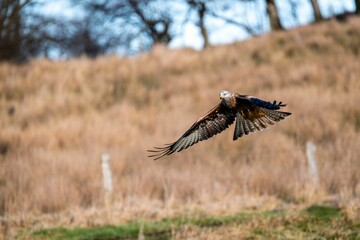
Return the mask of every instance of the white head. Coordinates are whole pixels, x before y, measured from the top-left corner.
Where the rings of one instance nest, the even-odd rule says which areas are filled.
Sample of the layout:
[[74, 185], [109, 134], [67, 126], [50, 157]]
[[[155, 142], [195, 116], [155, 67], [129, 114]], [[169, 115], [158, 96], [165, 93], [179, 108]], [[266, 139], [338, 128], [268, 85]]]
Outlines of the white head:
[[232, 94], [230, 94], [232, 93], [226, 90], [222, 90], [219, 95], [220, 97], [220, 99], [231, 97]]

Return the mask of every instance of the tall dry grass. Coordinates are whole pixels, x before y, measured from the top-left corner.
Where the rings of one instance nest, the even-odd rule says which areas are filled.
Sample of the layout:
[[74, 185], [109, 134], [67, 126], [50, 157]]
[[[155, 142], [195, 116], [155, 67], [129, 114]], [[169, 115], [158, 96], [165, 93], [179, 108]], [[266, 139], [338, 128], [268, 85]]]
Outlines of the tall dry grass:
[[[129, 58], [106, 57], [94, 60], [80, 59], [58, 62], [34, 60], [23, 66], [0, 63], [0, 215], [5, 229], [10, 225], [31, 226], [39, 224], [43, 227], [53, 215], [58, 224], [70, 224], [85, 216], [82, 224], [89, 225], [107, 221], [99, 219], [104, 200], [103, 195], [100, 155], [105, 151], [110, 153], [114, 190], [110, 218], [116, 220], [141, 217], [155, 217], [164, 212], [184, 211], [191, 206], [203, 206], [210, 211], [214, 204], [224, 211], [249, 205], [247, 201], [263, 197], [291, 203], [302, 203], [330, 196], [345, 201], [360, 198], [360, 180], [360, 18], [352, 18], [346, 23], [329, 22], [285, 32], [273, 33], [233, 45], [214, 47], [204, 51], [156, 49], [151, 53]], [[182, 152], [155, 162], [147, 157], [147, 149], [175, 140], [202, 114], [206, 112], [218, 102], [218, 92], [222, 89], [253, 95], [269, 100], [279, 100], [288, 103], [287, 110], [293, 113], [291, 117], [266, 131], [232, 141], [232, 129]], [[308, 140], [316, 143], [319, 172], [319, 187], [312, 186], [306, 163], [305, 145]], [[60, 222], [60, 213], [70, 216], [65, 222]], [[41, 223], [38, 216], [47, 216]]]

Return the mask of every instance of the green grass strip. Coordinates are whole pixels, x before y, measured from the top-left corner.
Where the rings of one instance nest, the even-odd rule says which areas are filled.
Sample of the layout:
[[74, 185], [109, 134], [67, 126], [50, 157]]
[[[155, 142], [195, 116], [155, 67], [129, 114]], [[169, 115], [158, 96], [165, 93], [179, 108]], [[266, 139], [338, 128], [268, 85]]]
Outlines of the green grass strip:
[[339, 208], [314, 205], [304, 210], [294, 214], [290, 214], [283, 211], [272, 211], [258, 212], [238, 213], [233, 215], [223, 216], [205, 216], [191, 217], [187, 216], [183, 217], [170, 218], [154, 221], [132, 221], [119, 226], [104, 226], [89, 228], [56, 228], [39, 230], [31, 233], [29, 238], [36, 240], [42, 239], [69, 240], [105, 240], [137, 239], [141, 230], [146, 240], [170, 239], [174, 231], [178, 230], [185, 225], [189, 225], [213, 230], [226, 225], [234, 225], [239, 227], [253, 225], [253, 229], [248, 238], [253, 239], [269, 238], [270, 239], [297, 239], [301, 238], [322, 239], [336, 238], [359, 239], [360, 224], [348, 222]]

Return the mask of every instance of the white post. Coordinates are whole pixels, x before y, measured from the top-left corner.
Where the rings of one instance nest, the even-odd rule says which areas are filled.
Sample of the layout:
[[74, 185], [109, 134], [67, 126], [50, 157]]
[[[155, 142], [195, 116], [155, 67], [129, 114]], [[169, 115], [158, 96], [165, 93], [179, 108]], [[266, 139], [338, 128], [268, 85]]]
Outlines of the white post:
[[139, 233], [138, 236], [138, 240], [145, 240], [145, 237], [143, 231], [144, 224], [142, 223], [140, 227]]
[[316, 146], [310, 141], [306, 143], [306, 153], [308, 165], [309, 174], [310, 174], [312, 182], [315, 187], [318, 185], [318, 170], [316, 158]]
[[111, 173], [110, 168], [109, 162], [110, 158], [109, 154], [105, 152], [101, 156], [102, 165], [103, 179], [104, 188], [106, 192], [107, 198], [110, 198], [112, 194], [112, 190], [113, 190]]

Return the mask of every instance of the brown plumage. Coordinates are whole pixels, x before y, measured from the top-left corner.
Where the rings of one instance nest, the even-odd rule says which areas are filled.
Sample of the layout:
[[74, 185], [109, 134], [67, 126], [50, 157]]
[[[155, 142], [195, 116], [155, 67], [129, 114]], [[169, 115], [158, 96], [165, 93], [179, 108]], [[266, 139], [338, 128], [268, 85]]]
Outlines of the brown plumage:
[[159, 148], [157, 147], [153, 150], [147, 150], [152, 153], [149, 157], [153, 157], [156, 160], [164, 156], [169, 155], [175, 152], [179, 152], [195, 144], [200, 141], [205, 140], [223, 131], [231, 125], [235, 120], [235, 127], [233, 139], [235, 142], [238, 138], [256, 131], [256, 130], [260, 131], [265, 129], [269, 126], [284, 119], [292, 113], [287, 112], [277, 111], [282, 107], [287, 106], [281, 102], [277, 103], [275, 101], [272, 103], [250, 96], [233, 93], [233, 94], [226, 90], [222, 90], [220, 93], [220, 103], [199, 119], [176, 141]]

